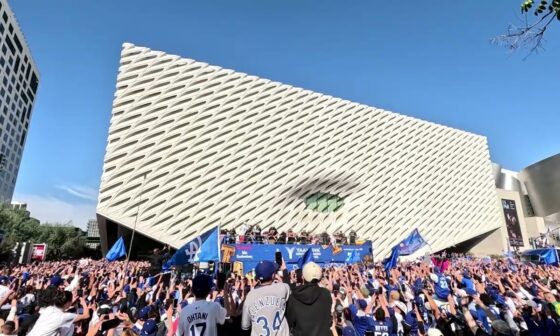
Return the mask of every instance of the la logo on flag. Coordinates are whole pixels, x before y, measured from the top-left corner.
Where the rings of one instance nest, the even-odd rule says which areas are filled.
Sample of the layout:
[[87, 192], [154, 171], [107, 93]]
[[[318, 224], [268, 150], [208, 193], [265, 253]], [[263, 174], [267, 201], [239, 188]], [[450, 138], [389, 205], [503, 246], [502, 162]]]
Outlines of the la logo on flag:
[[191, 263], [199, 259], [199, 253], [201, 244], [202, 246], [202, 241], [200, 236], [196, 238], [188, 243], [186, 244], [189, 245], [185, 248], [184, 252], [187, 257], [188, 262]]
[[219, 252], [218, 228], [216, 227], [184, 244], [172, 257], [163, 267], [165, 271], [173, 266], [184, 265], [188, 263], [192, 263], [204, 261], [219, 261]]

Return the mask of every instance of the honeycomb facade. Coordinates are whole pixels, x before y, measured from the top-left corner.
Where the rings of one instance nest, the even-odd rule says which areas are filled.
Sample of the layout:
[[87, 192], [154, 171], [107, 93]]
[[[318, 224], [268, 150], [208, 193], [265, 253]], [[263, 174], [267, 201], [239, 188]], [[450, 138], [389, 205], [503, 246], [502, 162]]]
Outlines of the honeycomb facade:
[[[500, 211], [487, 144], [485, 137], [367, 106], [130, 44], [123, 44], [97, 208], [98, 219], [133, 229], [137, 217], [137, 232], [152, 239], [177, 247], [213, 226], [232, 228], [246, 223], [286, 230], [290, 228], [315, 232], [356, 231], [359, 238], [372, 240], [376, 255], [383, 255], [416, 227], [435, 251], [480, 235], [500, 226]], [[335, 195], [336, 200], [313, 199], [313, 207], [308, 200], [314, 195]]]

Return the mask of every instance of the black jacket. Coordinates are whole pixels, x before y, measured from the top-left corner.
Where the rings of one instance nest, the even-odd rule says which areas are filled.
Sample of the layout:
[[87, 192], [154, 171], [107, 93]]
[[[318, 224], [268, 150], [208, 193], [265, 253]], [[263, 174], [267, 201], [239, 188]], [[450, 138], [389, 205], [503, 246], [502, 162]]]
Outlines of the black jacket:
[[162, 272], [162, 267], [163, 265], [166, 261], [169, 256], [168, 254], [161, 255], [159, 254], [155, 254], [148, 257], [151, 266], [150, 267], [150, 275], [153, 276], [161, 272]]
[[288, 301], [286, 313], [286, 317], [293, 336], [328, 336], [332, 335], [330, 330], [331, 322], [331, 311], [332, 299], [328, 290], [324, 288], [319, 287], [317, 283], [307, 283], [301, 286], [291, 286], [291, 294]]

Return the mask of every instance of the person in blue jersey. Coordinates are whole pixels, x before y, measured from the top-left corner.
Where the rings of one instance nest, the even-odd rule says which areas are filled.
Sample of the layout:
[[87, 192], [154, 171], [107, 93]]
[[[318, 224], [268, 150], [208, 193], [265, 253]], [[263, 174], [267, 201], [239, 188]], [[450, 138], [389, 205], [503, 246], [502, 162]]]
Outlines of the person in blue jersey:
[[416, 302], [411, 303], [413, 309], [406, 314], [403, 322], [403, 326], [406, 326], [405, 329], [407, 331], [407, 335], [412, 336], [419, 336], [425, 334], [425, 328], [422, 316], [415, 303]]
[[434, 286], [434, 292], [435, 298], [438, 302], [439, 300], [438, 305], [445, 305], [448, 301], [451, 293], [448, 281], [444, 273], [440, 272], [439, 268], [435, 266], [434, 272], [429, 276], [433, 282]]
[[396, 335], [394, 330], [392, 321], [390, 317], [386, 299], [384, 294], [380, 294], [375, 299], [376, 305], [374, 315], [373, 327], [373, 331], [374, 335], [379, 336], [391, 336]]
[[366, 312], [368, 310], [368, 306], [367, 302], [363, 299], [359, 299], [354, 303], [349, 306], [352, 316], [352, 322], [357, 335], [358, 336], [365, 336], [366, 332], [373, 331], [373, 322], [374, 322], [373, 318], [369, 316]]
[[374, 314], [375, 318], [373, 322], [373, 329], [374, 335], [381, 336], [389, 336], [394, 334], [391, 319], [387, 315], [386, 308], [377, 308]]

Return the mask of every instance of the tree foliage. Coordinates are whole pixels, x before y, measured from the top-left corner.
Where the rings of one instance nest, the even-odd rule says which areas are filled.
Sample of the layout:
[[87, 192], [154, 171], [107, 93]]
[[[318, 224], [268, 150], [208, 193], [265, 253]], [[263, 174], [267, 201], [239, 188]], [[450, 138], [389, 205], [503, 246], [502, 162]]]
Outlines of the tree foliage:
[[0, 255], [6, 256], [17, 242], [47, 243], [47, 251], [47, 259], [52, 260], [60, 259], [79, 258], [88, 252], [84, 237], [81, 231], [77, 228], [69, 225], [51, 224], [40, 224], [38, 220], [30, 217], [29, 212], [19, 209], [13, 209], [7, 206], [0, 206], [0, 229], [4, 231], [4, 239], [0, 246]]
[[543, 48], [544, 34], [553, 22], [560, 21], [560, 0], [543, 0], [539, 1], [531, 0], [525, 0], [521, 5], [521, 12], [523, 16], [521, 20], [522, 24], [519, 26], [510, 25], [506, 34], [501, 35], [493, 39], [493, 41], [507, 48], [512, 51], [522, 48], [529, 48], [529, 54], [536, 52]]

